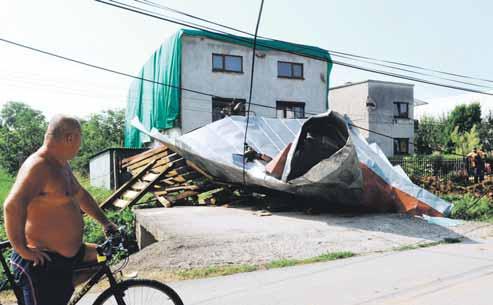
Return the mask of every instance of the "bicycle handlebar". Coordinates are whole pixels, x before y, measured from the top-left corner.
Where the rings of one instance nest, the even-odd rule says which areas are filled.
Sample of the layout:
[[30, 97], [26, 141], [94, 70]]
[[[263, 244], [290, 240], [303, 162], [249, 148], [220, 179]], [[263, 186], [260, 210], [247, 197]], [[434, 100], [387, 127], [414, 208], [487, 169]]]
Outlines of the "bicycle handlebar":
[[116, 232], [110, 233], [106, 240], [101, 244], [97, 245], [96, 249], [98, 253], [98, 255], [108, 257], [110, 260], [114, 253], [118, 251], [127, 251], [127, 235], [124, 226], [120, 226]]

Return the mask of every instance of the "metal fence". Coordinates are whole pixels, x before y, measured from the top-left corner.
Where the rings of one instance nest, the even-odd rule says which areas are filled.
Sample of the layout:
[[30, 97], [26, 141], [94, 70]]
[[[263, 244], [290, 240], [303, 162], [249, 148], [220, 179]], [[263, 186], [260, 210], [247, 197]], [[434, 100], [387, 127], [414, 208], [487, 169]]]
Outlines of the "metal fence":
[[463, 176], [467, 174], [466, 169], [466, 162], [463, 158], [451, 159], [420, 157], [417, 156], [413, 157], [392, 157], [388, 160], [394, 165], [400, 165], [409, 177], [415, 177], [434, 176], [442, 178], [450, 178], [456, 176]]

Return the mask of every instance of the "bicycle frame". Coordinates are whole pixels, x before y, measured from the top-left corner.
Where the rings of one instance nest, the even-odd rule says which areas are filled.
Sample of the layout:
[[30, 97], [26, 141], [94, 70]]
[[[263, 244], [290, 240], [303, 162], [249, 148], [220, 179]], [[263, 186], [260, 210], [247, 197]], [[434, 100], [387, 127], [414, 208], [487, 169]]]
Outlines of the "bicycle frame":
[[[73, 305], [77, 304], [84, 295], [86, 295], [89, 290], [96, 284], [100, 281], [102, 277], [106, 275], [110, 283], [110, 287], [115, 288], [117, 284], [116, 280], [111, 271], [110, 267], [105, 263], [96, 263], [88, 266], [89, 267], [93, 267], [100, 266], [100, 268], [89, 280], [83, 287], [80, 291], [75, 294], [67, 305]], [[121, 300], [116, 300], [120, 303]], [[83, 269], [76, 269], [79, 270], [85, 270]]]

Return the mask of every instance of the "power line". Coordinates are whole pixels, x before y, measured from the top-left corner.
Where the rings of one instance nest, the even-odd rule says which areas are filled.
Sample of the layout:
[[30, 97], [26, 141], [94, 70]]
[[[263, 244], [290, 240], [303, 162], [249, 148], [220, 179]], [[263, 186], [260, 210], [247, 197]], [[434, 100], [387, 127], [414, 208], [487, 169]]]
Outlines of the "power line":
[[163, 83], [137, 76], [109, 68], [93, 64], [64, 56], [29, 46], [9, 40], [0, 37], [0, 41], [13, 45], [48, 55], [54, 57], [75, 63], [97, 69], [127, 77], [160, 85], [195, 93], [209, 96], [214, 97], [214, 95], [196, 90], [189, 89], [174, 85], [170, 84]]
[[[372, 64], [380, 66], [403, 71], [440, 79], [465, 84], [487, 88], [492, 88], [486, 86], [445, 78], [401, 68], [369, 62], [368, 60], [403, 66], [416, 69], [443, 74], [451, 76], [493, 83], [493, 80], [484, 79], [447, 72], [421, 67], [419, 66], [406, 64], [397, 62], [378, 59], [349, 53], [341, 52], [329, 49], [328, 51], [334, 56], [340, 57]], [[206, 19], [178, 10], [147, 0], [132, 0], [135, 2], [140, 3], [157, 8], [162, 9], [186, 16], [195, 19], [240, 33], [253, 36], [253, 34], [243, 30], [222, 24]], [[260, 38], [280, 42], [293, 44], [298, 46], [302, 49], [307, 49], [302, 45], [286, 41], [279, 40], [263, 36], [257, 36]], [[117, 1], [109, 0], [113, 2]]]
[[[0, 41], [37, 52], [71, 62], [102, 70], [108, 72], [128, 77], [139, 80], [170, 87], [194, 93], [208, 96], [213, 97], [218, 97], [216, 95], [196, 90], [189, 89], [174, 85], [159, 82], [141, 77], [139, 77], [112, 69], [92, 64], [79, 60], [60, 55], [15, 42], [13, 41], [2, 38], [0, 38]], [[366, 129], [362, 127], [351, 124], [350, 126], [371, 132], [386, 137], [393, 139], [393, 137], [374, 131]], [[268, 108], [276, 110], [278, 108], [274, 107], [260, 104], [250, 103], [253, 105], [260, 107]], [[316, 115], [316, 113], [307, 113], [306, 114]], [[431, 146], [430, 148], [437, 150]]]
[[[248, 148], [247, 140], [247, 136], [249, 124], [251, 105], [253, 86], [254, 75], [256, 46], [257, 42], [257, 36], [259, 27], [264, 4], [264, 0], [261, 0], [261, 2], [257, 20], [253, 45], [251, 71], [250, 78], [249, 95], [247, 111], [247, 117], [245, 129], [244, 140], [244, 155]], [[245, 156], [243, 156], [243, 170], [242, 168], [243, 176], [243, 183], [246, 187], [246, 163]]]

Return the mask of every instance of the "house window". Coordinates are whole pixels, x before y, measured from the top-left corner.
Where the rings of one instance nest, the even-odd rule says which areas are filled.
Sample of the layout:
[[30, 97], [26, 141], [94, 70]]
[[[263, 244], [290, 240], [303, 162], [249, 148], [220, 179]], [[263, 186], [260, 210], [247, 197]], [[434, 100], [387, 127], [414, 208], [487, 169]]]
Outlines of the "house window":
[[405, 102], [394, 102], [394, 118], [409, 118], [409, 104]]
[[297, 102], [296, 102], [277, 101], [276, 110], [277, 108], [277, 117], [279, 118], [296, 119], [300, 119], [305, 117], [305, 103]]
[[245, 115], [245, 105], [246, 99], [219, 98], [215, 97], [212, 100], [212, 120], [213, 122], [221, 119], [227, 116], [236, 115]]
[[303, 79], [303, 64], [299, 63], [294, 63], [288, 62], [278, 61], [278, 78], [282, 78]]
[[409, 138], [394, 138], [394, 153], [395, 155], [399, 155], [408, 154], [409, 152]]
[[243, 73], [243, 68], [242, 57], [233, 55], [216, 54], [212, 54], [212, 72], [226, 72]]

